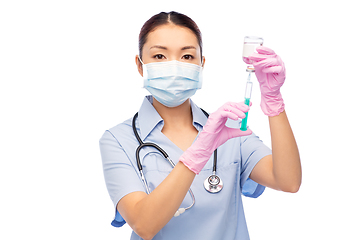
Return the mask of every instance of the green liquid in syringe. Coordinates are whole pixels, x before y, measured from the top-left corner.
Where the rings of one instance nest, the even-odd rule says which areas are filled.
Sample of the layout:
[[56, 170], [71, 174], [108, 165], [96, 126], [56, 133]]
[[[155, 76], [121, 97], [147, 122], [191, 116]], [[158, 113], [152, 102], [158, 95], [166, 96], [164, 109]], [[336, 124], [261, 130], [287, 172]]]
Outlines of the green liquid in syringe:
[[[241, 127], [240, 130], [245, 131], [247, 130], [247, 124], [248, 116], [248, 112], [245, 113], [245, 118], [243, 119], [241, 123]], [[250, 104], [250, 98], [245, 98], [245, 99], [244, 103], [249, 106]]]
[[[251, 72], [250, 72], [248, 77], [246, 86], [245, 95], [245, 99], [244, 103], [249, 106], [250, 105], [250, 101], [252, 89], [251, 74]], [[248, 112], [245, 113], [245, 118], [242, 120], [240, 130], [245, 131], [247, 130], [247, 124], [248, 116]]]

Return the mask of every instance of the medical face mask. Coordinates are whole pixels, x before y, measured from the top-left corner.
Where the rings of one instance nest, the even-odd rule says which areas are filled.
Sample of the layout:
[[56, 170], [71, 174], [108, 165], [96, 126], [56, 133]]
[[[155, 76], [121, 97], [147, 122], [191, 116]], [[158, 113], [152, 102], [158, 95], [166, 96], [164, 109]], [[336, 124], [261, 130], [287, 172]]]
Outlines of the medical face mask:
[[153, 96], [160, 103], [168, 107], [175, 107], [180, 105], [183, 103], [189, 98], [194, 95], [197, 90], [201, 88], [202, 84], [202, 67], [195, 64], [181, 62], [174, 60], [175, 61], [160, 62], [145, 64], [143, 64], [143, 72], [144, 86]]

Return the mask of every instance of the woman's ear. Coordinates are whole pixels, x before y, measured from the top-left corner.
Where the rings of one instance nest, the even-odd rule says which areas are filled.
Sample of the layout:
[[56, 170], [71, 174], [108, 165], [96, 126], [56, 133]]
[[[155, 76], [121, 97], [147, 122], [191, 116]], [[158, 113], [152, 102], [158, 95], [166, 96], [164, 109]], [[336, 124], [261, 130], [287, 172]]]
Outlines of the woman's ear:
[[202, 67], [204, 67], [205, 63], [205, 56], [203, 56], [202, 59]]
[[142, 64], [139, 59], [139, 55], [136, 55], [135, 60], [138, 70], [138, 72], [139, 72], [142, 77], [143, 75], [143, 71]]

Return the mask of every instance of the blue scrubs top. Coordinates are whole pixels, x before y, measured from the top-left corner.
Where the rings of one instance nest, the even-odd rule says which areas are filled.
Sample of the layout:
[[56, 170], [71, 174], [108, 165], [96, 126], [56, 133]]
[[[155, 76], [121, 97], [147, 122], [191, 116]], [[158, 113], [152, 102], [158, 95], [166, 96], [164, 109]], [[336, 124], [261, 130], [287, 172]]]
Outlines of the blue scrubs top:
[[[256, 164], [264, 157], [271, 154], [271, 150], [266, 146], [262, 142], [255, 134], [249, 136], [230, 139], [224, 144], [218, 148], [217, 173], [224, 183], [224, 187], [219, 193], [211, 194], [204, 189], [203, 183], [206, 178], [212, 174], [213, 160], [213, 155], [203, 169], [195, 178], [191, 186], [196, 202], [192, 208], [186, 211], [178, 217], [173, 217], [153, 239], [220, 239], [224, 240], [243, 239], [249, 239], [244, 213], [241, 195], [252, 197], [257, 197], [261, 195], [265, 188], [249, 179], [249, 175]], [[132, 192], [139, 191], [146, 192], [137, 167], [135, 152], [139, 144], [132, 131], [132, 117], [124, 122], [106, 131], [100, 140], [100, 148], [106, 185], [115, 208], [115, 218], [111, 224], [116, 227], [124, 226], [125, 221], [116, 209], [117, 204], [121, 198]], [[183, 151], [174, 144], [161, 132], [164, 122], [152, 105], [152, 96], [146, 96], [143, 102], [135, 125], [142, 141], [155, 143], [164, 149], [176, 165]], [[140, 152], [140, 157], [147, 182], [151, 192], [165, 179], [172, 169], [172, 167], [155, 148], [145, 147]], [[194, 127], [200, 132], [208, 119], [197, 105], [191, 101]], [[185, 208], [192, 204], [192, 200], [188, 192], [181, 206]], [[240, 121], [227, 120], [227, 127], [240, 128]], [[141, 239], [134, 231], [130, 240]]]

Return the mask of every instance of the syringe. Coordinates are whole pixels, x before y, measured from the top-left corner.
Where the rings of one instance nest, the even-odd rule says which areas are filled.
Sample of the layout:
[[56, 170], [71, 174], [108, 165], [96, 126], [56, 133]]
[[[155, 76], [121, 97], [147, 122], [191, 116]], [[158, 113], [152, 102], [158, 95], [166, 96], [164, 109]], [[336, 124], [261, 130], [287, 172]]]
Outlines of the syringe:
[[[252, 69], [247, 68], [246, 71], [250, 73], [249, 74], [247, 80], [245, 92], [245, 99], [244, 103], [249, 106], [250, 105], [250, 101], [252, 89], [253, 82], [252, 84], [251, 80], [251, 73], [255, 71]], [[241, 123], [241, 127], [240, 130], [245, 131], [247, 130], [247, 124], [248, 116], [248, 112], [245, 113], [245, 118], [243, 119]]]

